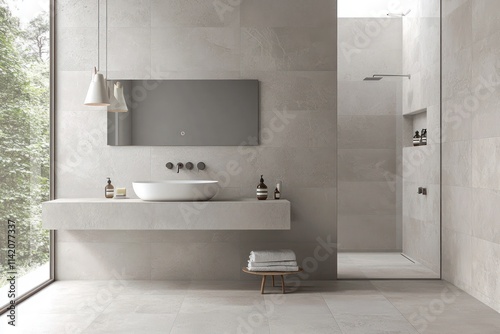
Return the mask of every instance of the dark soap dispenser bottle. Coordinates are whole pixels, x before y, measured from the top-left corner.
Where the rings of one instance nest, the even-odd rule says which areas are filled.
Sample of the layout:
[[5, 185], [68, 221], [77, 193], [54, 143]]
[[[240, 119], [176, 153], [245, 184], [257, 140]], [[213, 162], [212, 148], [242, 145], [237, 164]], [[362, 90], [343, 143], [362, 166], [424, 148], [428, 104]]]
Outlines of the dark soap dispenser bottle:
[[105, 197], [108, 198], [113, 198], [114, 196], [114, 187], [111, 183], [111, 181], [109, 177], [107, 179], [107, 184], [105, 188]]
[[281, 198], [281, 194], [279, 190], [278, 191], [278, 187], [276, 187], [274, 193], [274, 199], [277, 200]]
[[275, 201], [276, 199], [280, 199], [281, 197], [281, 187], [282, 183], [283, 182], [279, 181], [276, 186], [274, 193], [274, 197]]
[[427, 129], [422, 129], [421, 134], [421, 138], [420, 145], [427, 145]]
[[256, 191], [257, 199], [260, 200], [266, 200], [268, 196], [268, 189], [264, 182], [263, 175], [261, 175], [260, 182], [257, 187]]
[[419, 131], [416, 131], [414, 136], [413, 139], [413, 146], [419, 146], [420, 144], [420, 138], [421, 140], [419, 133]]

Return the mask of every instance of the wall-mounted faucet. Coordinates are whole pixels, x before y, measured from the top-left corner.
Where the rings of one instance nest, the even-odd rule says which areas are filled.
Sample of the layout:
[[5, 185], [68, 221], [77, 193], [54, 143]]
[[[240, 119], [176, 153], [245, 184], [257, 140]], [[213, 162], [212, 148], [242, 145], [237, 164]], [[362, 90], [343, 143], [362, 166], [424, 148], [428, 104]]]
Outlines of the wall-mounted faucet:
[[[188, 170], [192, 170], [194, 168], [194, 164], [191, 162], [187, 162], [185, 165], [181, 162], [180, 162], [176, 164], [177, 168], [177, 173], [179, 173], [181, 168], [182, 170], [184, 167]], [[197, 165], [198, 170], [204, 170], [206, 167], [205, 163], [203, 162], [199, 162]], [[168, 169], [172, 169], [174, 168], [174, 164], [172, 162], [168, 162], [166, 165], [167, 170]]]
[[180, 162], [178, 163], [177, 164], [177, 173], [179, 173], [180, 169], [182, 169], [184, 166], [184, 164]]

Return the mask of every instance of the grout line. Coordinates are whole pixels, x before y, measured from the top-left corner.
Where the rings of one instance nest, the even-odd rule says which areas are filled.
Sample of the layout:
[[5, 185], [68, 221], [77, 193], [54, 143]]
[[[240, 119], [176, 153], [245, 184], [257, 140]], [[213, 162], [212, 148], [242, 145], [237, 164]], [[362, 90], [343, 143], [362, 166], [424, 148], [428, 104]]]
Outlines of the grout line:
[[384, 297], [397, 311], [406, 321], [409, 324], [413, 327], [416, 333], [420, 333], [417, 329], [401, 311], [388, 299], [382, 291], [381, 292]]
[[169, 332], [171, 334], [173, 330], [179, 314], [185, 301], [187, 295], [189, 291], [189, 287], [188, 290], [184, 295], [183, 293], [183, 298], [179, 308], [176, 314], [174, 321], [173, 320], [172, 325]]
[[336, 318], [325, 299], [323, 293], [320, 293], [321, 297], [323, 300], [323, 301], [327, 307], [329, 311], [332, 316], [332, 317], [340, 331], [344, 334], [350, 334], [345, 332], [344, 332], [340, 326]]
[[424, 330], [423, 332], [419, 332], [417, 329], [409, 320], [399, 309], [399, 308], [394, 305], [389, 298], [386, 297], [385, 293], [374, 284], [370, 281], [381, 293], [388, 302], [396, 309], [409, 324], [414, 328], [416, 333], [423, 333], [426, 331]]
[[95, 318], [84, 328], [83, 329], [81, 333], [85, 333], [92, 325], [97, 319], [99, 316], [103, 315], [103, 313], [111, 304], [115, 299], [116, 297], [117, 296], [113, 297], [110, 303], [101, 311], [96, 314], [95, 313]]

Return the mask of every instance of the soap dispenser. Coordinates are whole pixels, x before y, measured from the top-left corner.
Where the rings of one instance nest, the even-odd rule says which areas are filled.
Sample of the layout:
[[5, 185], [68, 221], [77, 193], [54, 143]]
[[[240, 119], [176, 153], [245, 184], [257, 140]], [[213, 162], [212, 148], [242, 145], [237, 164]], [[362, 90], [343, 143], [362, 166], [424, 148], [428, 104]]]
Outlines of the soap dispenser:
[[268, 196], [268, 189], [264, 182], [263, 175], [261, 175], [260, 182], [257, 187], [256, 192], [258, 201], [259, 200], [266, 200]]
[[276, 186], [274, 193], [274, 199], [276, 200], [281, 198], [281, 185], [282, 183], [283, 182], [279, 181]]
[[413, 146], [419, 146], [420, 144], [420, 140], [421, 138], [419, 134], [419, 131], [415, 131], [415, 134], [413, 138]]
[[427, 145], [427, 129], [422, 129], [421, 133], [420, 144], [421, 145]]
[[114, 187], [111, 183], [111, 181], [109, 177], [107, 179], [107, 184], [105, 188], [105, 197], [108, 198], [113, 198], [114, 196]]

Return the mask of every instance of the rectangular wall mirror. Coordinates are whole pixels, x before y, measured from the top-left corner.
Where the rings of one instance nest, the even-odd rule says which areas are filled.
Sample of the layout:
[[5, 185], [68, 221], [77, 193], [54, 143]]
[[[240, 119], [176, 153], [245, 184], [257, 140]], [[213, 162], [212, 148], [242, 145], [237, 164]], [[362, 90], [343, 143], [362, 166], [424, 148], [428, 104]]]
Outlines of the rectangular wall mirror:
[[259, 80], [113, 80], [107, 82], [111, 87], [118, 81], [123, 86], [128, 112], [108, 112], [108, 145], [115, 146], [221, 146], [258, 145], [259, 140]]

